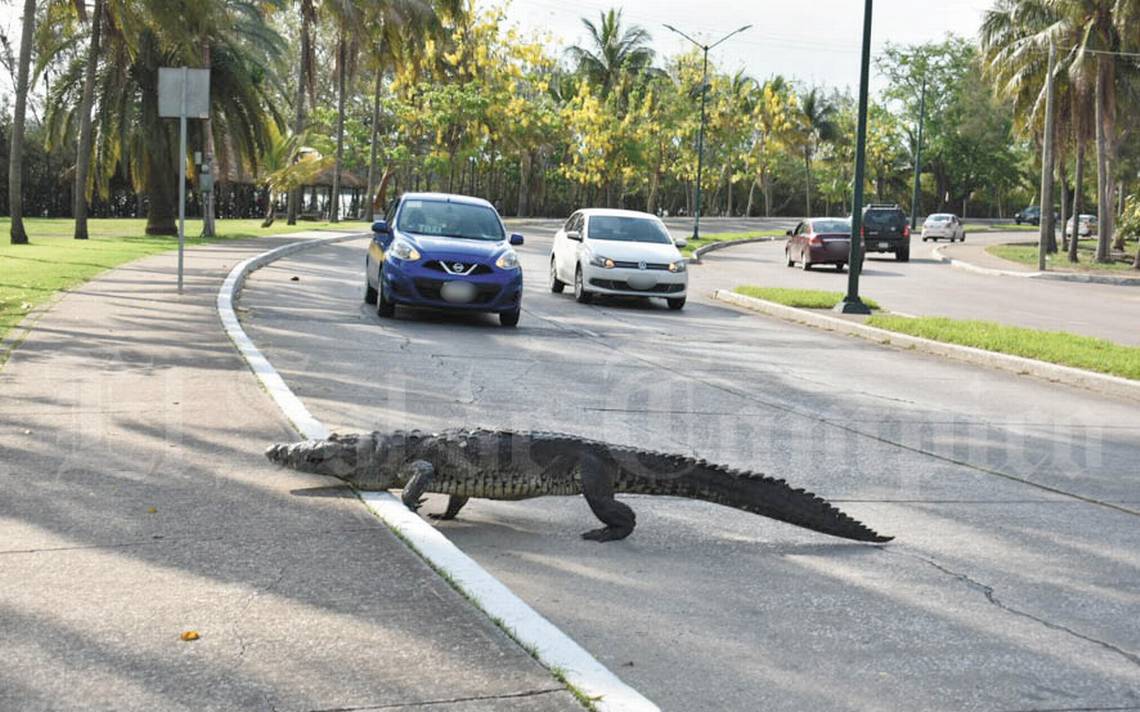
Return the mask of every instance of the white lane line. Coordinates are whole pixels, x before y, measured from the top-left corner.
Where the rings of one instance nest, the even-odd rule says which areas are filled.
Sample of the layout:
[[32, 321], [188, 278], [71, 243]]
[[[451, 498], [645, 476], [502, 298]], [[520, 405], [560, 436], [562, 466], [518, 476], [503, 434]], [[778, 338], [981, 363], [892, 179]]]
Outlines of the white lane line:
[[[622, 681], [567, 635], [529, 606], [503, 584], [457, 547], [438, 530], [410, 511], [394, 496], [386, 492], [360, 492], [360, 497], [368, 508], [411, 547], [488, 615], [494, 619], [549, 669], [562, 675], [568, 683], [593, 701], [595, 708], [604, 712], [660, 712], [656, 705]], [[358, 234], [304, 240], [273, 249], [244, 261], [233, 268], [218, 292], [216, 303], [218, 312], [226, 332], [261, 383], [298, 432], [307, 439], [323, 439], [329, 437], [330, 429], [312, 415], [254, 344], [241, 326], [233, 307], [247, 275], [282, 257], [336, 242], [360, 238]]]

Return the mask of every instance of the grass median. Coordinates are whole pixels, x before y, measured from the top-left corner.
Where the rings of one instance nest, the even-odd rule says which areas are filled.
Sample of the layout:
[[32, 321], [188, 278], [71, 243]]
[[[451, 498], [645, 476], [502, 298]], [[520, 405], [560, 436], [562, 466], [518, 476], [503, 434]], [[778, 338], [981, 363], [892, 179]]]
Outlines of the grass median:
[[[735, 293], [780, 304], [784, 306], [813, 309], [831, 309], [844, 299], [844, 293], [831, 291], [746, 285], [735, 288]], [[861, 297], [863, 302], [871, 309], [880, 309], [879, 304], [872, 299]]]
[[711, 233], [702, 233], [702, 238], [698, 241], [689, 240], [687, 245], [679, 250], [684, 256], [691, 257], [696, 249], [718, 242], [731, 242], [764, 237], [778, 237], [785, 236], [785, 230], [765, 230], [741, 232]]
[[[10, 224], [9, 218], [0, 218], [0, 299], [0, 339], [32, 309], [59, 292], [82, 284], [102, 272], [141, 257], [178, 248], [177, 237], [145, 235], [145, 219], [92, 219], [88, 222], [90, 239], [77, 241], [72, 238], [74, 223], [71, 219], [38, 218], [24, 219], [30, 240], [29, 245], [11, 245], [8, 239]], [[194, 237], [201, 232], [201, 220], [186, 221], [187, 246], [192, 246], [221, 241], [282, 234], [330, 227], [329, 223], [308, 222], [289, 227], [281, 220], [269, 228], [261, 228], [259, 219], [217, 221], [218, 237], [209, 239]], [[331, 227], [352, 229], [357, 225], [350, 222]]]
[[867, 325], [887, 330], [942, 342], [961, 345], [1089, 370], [1140, 381], [1140, 347], [1123, 346], [1106, 340], [1063, 332], [1052, 332], [1011, 326], [985, 321], [958, 320], [940, 317], [921, 317], [915, 318], [886, 315], [873, 315], [866, 320]]
[[[1116, 261], [1109, 263], [1095, 263], [1096, 238], [1086, 238], [1078, 241], [1078, 264], [1069, 263], [1067, 256], [1063, 253], [1047, 256], [1047, 267], [1061, 271], [1104, 272], [1135, 272], [1131, 262], [1137, 250], [1137, 241], [1126, 241], [1125, 252], [1128, 261]], [[988, 253], [997, 257], [1036, 268], [1038, 264], [1038, 245], [1034, 243], [1007, 244], [991, 245], [985, 249]]]

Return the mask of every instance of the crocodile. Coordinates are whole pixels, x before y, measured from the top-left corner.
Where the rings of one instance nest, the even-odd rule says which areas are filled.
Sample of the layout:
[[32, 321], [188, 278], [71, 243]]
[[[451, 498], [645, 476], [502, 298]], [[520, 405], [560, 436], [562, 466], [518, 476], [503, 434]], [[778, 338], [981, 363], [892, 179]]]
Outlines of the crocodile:
[[401, 499], [413, 512], [419, 509], [427, 492], [450, 495], [445, 512], [429, 516], [444, 520], [455, 518], [470, 497], [504, 500], [518, 500], [547, 495], [583, 495], [595, 516], [606, 526], [583, 533], [585, 539], [601, 542], [624, 539], [634, 530], [636, 519], [632, 508], [614, 498], [617, 493], [649, 494], [687, 497], [739, 509], [837, 537], [866, 542], [887, 542], [894, 537], [880, 535], [815, 495], [787, 484], [784, 480], [714, 464], [701, 459], [632, 448], [564, 434], [483, 429], [453, 430], [434, 433], [410, 431], [334, 434], [329, 439], [275, 444], [265, 454], [274, 463], [305, 472], [334, 476], [361, 490], [403, 489]]

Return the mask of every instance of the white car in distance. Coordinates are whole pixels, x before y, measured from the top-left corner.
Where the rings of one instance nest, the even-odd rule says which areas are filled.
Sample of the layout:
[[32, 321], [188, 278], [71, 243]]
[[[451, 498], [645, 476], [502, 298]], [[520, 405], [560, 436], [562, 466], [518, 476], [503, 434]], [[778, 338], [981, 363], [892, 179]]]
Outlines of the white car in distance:
[[686, 261], [678, 249], [687, 243], [683, 240], [674, 240], [661, 220], [654, 215], [634, 211], [610, 209], [586, 209], [575, 212], [555, 235], [550, 262], [551, 290], [558, 294], [568, 285], [573, 285], [576, 301], [588, 304], [595, 295], [607, 295], [664, 298], [671, 310], [682, 310], [686, 300], [688, 277]]
[[961, 221], [955, 214], [933, 214], [927, 217], [923, 224], [921, 236], [923, 241], [934, 240], [936, 241], [941, 238], [948, 239], [952, 242], [958, 240], [965, 241], [965, 232]]

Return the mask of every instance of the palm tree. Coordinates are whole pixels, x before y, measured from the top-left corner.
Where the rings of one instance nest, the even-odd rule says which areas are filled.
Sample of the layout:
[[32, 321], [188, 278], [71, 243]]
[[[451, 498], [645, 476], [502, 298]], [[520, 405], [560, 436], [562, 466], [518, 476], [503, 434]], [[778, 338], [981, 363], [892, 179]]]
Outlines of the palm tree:
[[601, 96], [606, 97], [615, 90], [628, 92], [627, 79], [643, 76], [651, 70], [656, 55], [649, 45], [653, 38], [644, 28], [634, 25], [627, 28], [622, 27], [622, 9], [612, 9], [600, 14], [598, 24], [583, 17], [582, 22], [588, 33], [591, 47], [572, 46], [567, 52], [579, 73], [586, 77], [593, 85], [601, 89]]
[[[92, 145], [92, 128], [91, 109], [93, 104], [96, 77], [101, 51], [101, 33], [103, 24], [105, 0], [95, 0], [93, 11], [90, 20], [90, 37], [85, 69], [83, 89], [79, 109], [80, 122], [76, 161], [74, 197], [74, 239], [88, 240], [87, 215], [88, 207], [87, 196], [89, 171], [91, 163]], [[76, 8], [84, 8], [84, 3], [75, 3]]]
[[834, 140], [838, 136], [837, 107], [819, 88], [813, 87], [800, 101], [800, 119], [803, 138], [803, 150], [806, 172], [805, 195], [806, 217], [812, 217], [811, 192], [813, 183], [812, 158], [819, 145], [823, 142]]
[[10, 237], [11, 244], [28, 244], [28, 238], [23, 221], [22, 184], [24, 128], [28, 94], [32, 44], [35, 26], [36, 0], [25, 0], [16, 88], [16, 98], [12, 123], [9, 159], [9, 183]]

